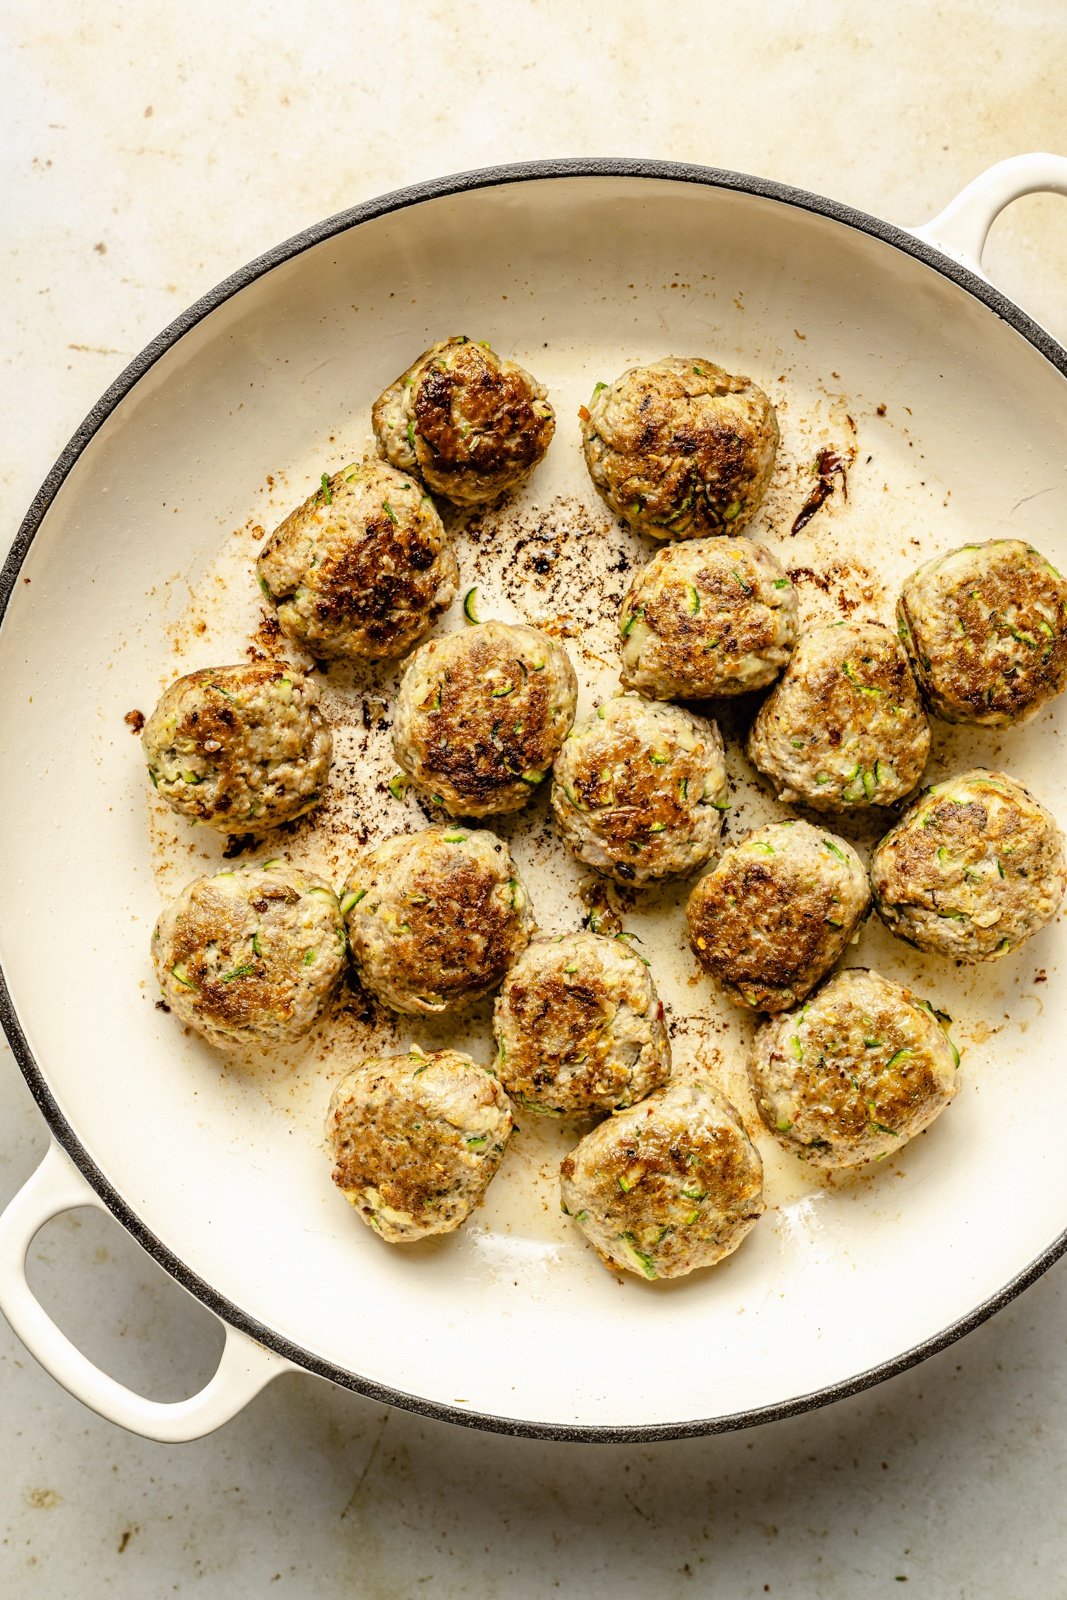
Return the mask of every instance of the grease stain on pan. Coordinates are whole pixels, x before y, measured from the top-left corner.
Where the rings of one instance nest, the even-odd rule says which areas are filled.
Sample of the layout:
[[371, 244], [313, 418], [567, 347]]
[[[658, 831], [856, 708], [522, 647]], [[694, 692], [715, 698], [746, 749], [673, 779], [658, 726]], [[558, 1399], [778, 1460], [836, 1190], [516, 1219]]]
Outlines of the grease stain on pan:
[[[749, 535], [773, 547], [797, 585], [802, 626], [852, 615], [892, 624], [895, 598], [904, 575], [930, 555], [976, 535], [952, 513], [951, 485], [935, 475], [909, 437], [905, 408], [898, 423], [879, 400], [848, 399], [840, 373], [806, 384], [785, 366], [763, 372], [710, 336], [707, 342], [733, 370], [752, 371], [776, 402], [783, 434], [778, 469]], [[339, 885], [360, 846], [424, 826], [431, 814], [410, 790], [398, 801], [387, 786], [397, 767], [390, 747], [391, 706], [400, 672], [398, 665], [318, 667], [287, 640], [262, 604], [251, 573], [260, 539], [330, 470], [372, 448], [369, 436], [340, 431], [311, 457], [270, 466], [249, 498], [248, 516], [206, 570], [189, 578], [189, 602], [169, 627], [168, 678], [199, 666], [268, 654], [315, 673], [335, 735], [335, 763], [326, 797], [314, 814], [265, 837], [247, 853], [288, 855]], [[546, 461], [520, 495], [478, 513], [443, 512], [456, 533], [464, 591], [478, 587], [478, 616], [532, 622], [564, 640], [580, 679], [579, 714], [617, 690], [617, 614], [631, 575], [656, 547], [615, 523], [592, 491], [581, 458], [576, 413], [598, 377], [585, 352], [538, 348], [510, 352], [548, 383], [557, 411], [557, 434]], [[812, 1265], [819, 1259], [822, 1207], [859, 1206], [893, 1214], [901, 1204], [900, 1183], [922, 1145], [938, 1137], [937, 1125], [895, 1160], [854, 1176], [816, 1174], [785, 1153], [763, 1130], [748, 1085], [744, 1064], [754, 1024], [719, 997], [688, 951], [683, 913], [688, 883], [648, 891], [610, 890], [625, 929], [638, 935], [667, 1008], [677, 1075], [708, 1074], [737, 1105], [764, 1158], [769, 1209], [762, 1228], [777, 1233], [777, 1255], [801, 1242]], [[333, 1013], [303, 1043], [270, 1056], [221, 1060], [203, 1046], [203, 1071], [288, 1124], [293, 1136], [322, 1145], [322, 1115], [333, 1083], [364, 1053], [452, 1045], [487, 1061], [493, 1052], [488, 1001], [453, 1019], [402, 1018], [387, 1012], [352, 984]], [[483, 1206], [464, 1230], [428, 1248], [453, 1252], [458, 1269], [522, 1278], [533, 1294], [548, 1293], [555, 1268], [602, 1272], [558, 1209], [558, 1163], [584, 1128], [519, 1111], [519, 1129]], [[924, 958], [894, 940], [872, 919], [846, 957], [910, 984], [956, 1016], [955, 1035], [965, 1048], [963, 1098], [978, 1094], [989, 1041], [1014, 1036], [1026, 1020], [1015, 996], [1031, 982], [1026, 955], [995, 969], [967, 970]], [[530, 890], [542, 932], [580, 926], [591, 893], [590, 876], [568, 856], [550, 824], [546, 784], [523, 813], [486, 822], [509, 840]], [[225, 839], [186, 825], [149, 794], [151, 848], [161, 899], [222, 861]], [[732, 805], [725, 838], [790, 812], [767, 795], [740, 749], [758, 697], [696, 709], [718, 716], [726, 739]], [[1001, 760], [1001, 736], [936, 725], [930, 776], [960, 765]], [[816, 482], [818, 452], [831, 448], [850, 461], [846, 496], [839, 488], [795, 536], [790, 528]], [[891, 819], [883, 813], [826, 820], [865, 850]], [[726, 1293], [729, 1263], [691, 1279], [690, 1293], [713, 1280]], [[621, 353], [615, 370], [662, 353], [648, 349]], [[458, 601], [434, 632], [464, 627]], [[333, 1226], [353, 1228], [345, 1206], [336, 1205]], [[356, 1247], [376, 1246], [356, 1227]], [[329, 1193], [328, 1160], [323, 1151], [322, 1182]]]

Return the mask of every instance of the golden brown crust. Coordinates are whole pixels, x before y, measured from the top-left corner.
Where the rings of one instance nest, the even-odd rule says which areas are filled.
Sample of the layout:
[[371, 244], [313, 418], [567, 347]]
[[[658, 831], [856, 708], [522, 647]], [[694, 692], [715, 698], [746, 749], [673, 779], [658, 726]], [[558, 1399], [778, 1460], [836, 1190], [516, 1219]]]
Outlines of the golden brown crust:
[[785, 672], [761, 706], [749, 734], [748, 753], [755, 766], [774, 780], [780, 799], [801, 801], [820, 810], [843, 810], [868, 804], [889, 805], [911, 791], [920, 778], [929, 749], [930, 731], [903, 647], [892, 631], [879, 624], [863, 622], [823, 626], [801, 634]]
[[[254, 969], [237, 982], [230, 981], [205, 954], [211, 944], [237, 949], [248, 939], [248, 906], [218, 892], [209, 877], [197, 884], [186, 911], [175, 930], [172, 945], [173, 959], [199, 993], [199, 1008], [208, 1019], [224, 1027], [244, 1028], [268, 1011], [276, 1014], [288, 999], [274, 978], [279, 964], [275, 962], [273, 974], [263, 960], [254, 958]], [[300, 898], [292, 887], [281, 885], [264, 887], [255, 908], [266, 911], [271, 900], [292, 904]]]
[[397, 758], [411, 777], [456, 815], [479, 816], [522, 807], [550, 769], [573, 721], [577, 684], [568, 656], [554, 640], [532, 628], [488, 622], [425, 644], [406, 669], [393, 729]]
[[995, 959], [1010, 952], [1048, 922], [1058, 911], [1065, 889], [1064, 841], [1055, 820], [1023, 786], [1003, 772], [974, 769], [929, 788], [876, 848], [871, 861], [871, 879], [876, 908], [891, 931], [922, 949], [970, 961]]
[[670, 1085], [595, 1127], [560, 1165], [564, 1205], [609, 1268], [623, 1266], [650, 1279], [683, 1275], [697, 1268], [711, 1265], [736, 1248], [764, 1210], [762, 1164], [733, 1107], [717, 1098], [704, 1083]]
[[261, 551], [257, 571], [278, 610], [282, 628], [316, 656], [388, 657], [409, 649], [451, 602], [459, 579], [449, 540], [432, 504], [413, 480], [376, 461], [355, 464], [337, 473], [280, 524]]
[[458, 335], [431, 347], [377, 399], [371, 417], [381, 453], [398, 466], [417, 471], [432, 491], [460, 504], [486, 502], [521, 482], [544, 456], [554, 432], [555, 416], [542, 387], [517, 364], [502, 359], [487, 345]]
[[[234, 779], [240, 757], [241, 741], [249, 721], [240, 703], [220, 688], [215, 695], [207, 693], [182, 709], [175, 726], [176, 739], [221, 773], [224, 787]], [[224, 670], [228, 673], [240, 672], [242, 688], [254, 692], [259, 687], [278, 683], [284, 678], [293, 676], [292, 669], [283, 663], [263, 662]], [[219, 669], [206, 668], [194, 671], [179, 681], [193, 689], [211, 691], [218, 682], [227, 683]], [[253, 723], [253, 730], [258, 733], [258, 723]]]
[[534, 405], [535, 396], [517, 369], [503, 363], [485, 346], [470, 341], [455, 345], [428, 362], [415, 386], [414, 405], [420, 464], [428, 451], [436, 476], [473, 470], [485, 481], [529, 471], [544, 454], [553, 433], [553, 417]]
[[487, 831], [454, 826], [431, 828], [388, 841], [357, 859], [349, 876], [348, 895], [354, 897], [347, 913], [352, 954], [366, 986], [392, 1007], [409, 1012], [439, 1012], [484, 995], [497, 986], [534, 931], [527, 894], [506, 846]]
[[[791, 585], [771, 554], [734, 539], [667, 547], [638, 573], [623, 604], [620, 626], [624, 636], [641, 623], [655, 638], [654, 684], [625, 660], [621, 675], [626, 686], [687, 697], [745, 692], [772, 680], [784, 663], [792, 643], [795, 598]], [[720, 543], [728, 545], [738, 560], [726, 561], [717, 552]], [[679, 581], [663, 582], [674, 564], [683, 564]], [[708, 551], [704, 561], [686, 562], [687, 553]], [[764, 587], [776, 603], [768, 605]], [[791, 610], [786, 610], [786, 595], [792, 602]]]
[[553, 808], [568, 845], [588, 864], [628, 882], [688, 874], [704, 864], [718, 843], [727, 787], [721, 740], [717, 726], [673, 705], [622, 694], [607, 701], [573, 731], [556, 762], [552, 796]]
[[956, 1093], [958, 1057], [931, 1007], [906, 988], [865, 969], [853, 967], [835, 976], [801, 1010], [767, 1022], [754, 1040], [752, 1079], [761, 1116], [783, 1145], [818, 1166], [853, 1166], [891, 1153], [929, 1125]]
[[394, 1243], [446, 1232], [458, 1227], [481, 1198], [498, 1166], [513, 1125], [507, 1097], [493, 1076], [462, 1053], [446, 1050], [427, 1054], [414, 1049], [406, 1056], [366, 1060], [336, 1087], [329, 1109], [326, 1128], [334, 1160], [332, 1177], [370, 1226]]
[[332, 736], [320, 709], [318, 687], [310, 678], [281, 662], [263, 661], [197, 670], [170, 684], [144, 726], [142, 741], [152, 781], [168, 804], [183, 814], [220, 829], [262, 831], [302, 814], [318, 801], [332, 760]]
[[161, 914], [153, 940], [153, 957], [162, 990], [179, 1017], [219, 1047], [296, 1038], [306, 1032], [336, 986], [348, 957], [345, 932], [336, 896], [322, 880], [279, 861], [194, 879]]
[[1014, 539], [961, 547], [919, 569], [904, 586], [897, 609], [900, 636], [908, 650], [917, 679], [934, 713], [946, 720], [996, 726], [1020, 723], [1067, 685], [1067, 582], [1033, 547]]
[[501, 981], [514, 954], [514, 918], [510, 908], [503, 903], [498, 886], [490, 880], [474, 861], [462, 857], [450, 863], [446, 872], [424, 867], [412, 877], [409, 899], [410, 944], [419, 950], [428, 969], [435, 974], [435, 991], [449, 999], [470, 989], [472, 976], [480, 989]]
[[[728, 1127], [712, 1127], [698, 1143], [682, 1137], [675, 1127], [662, 1128], [656, 1123], [653, 1105], [647, 1105], [643, 1115], [634, 1108], [634, 1115], [642, 1119], [626, 1126], [612, 1124], [615, 1136], [601, 1153], [593, 1184], [583, 1197], [599, 1210], [610, 1211], [619, 1219], [619, 1232], [639, 1232], [649, 1215], [658, 1216], [675, 1203], [679, 1190], [686, 1185], [702, 1188], [714, 1209], [735, 1208], [740, 1195], [746, 1208], [750, 1192], [758, 1193], [740, 1142]], [[561, 1163], [562, 1175], [573, 1178], [575, 1167], [573, 1155]], [[625, 1175], [630, 1189], [622, 1193], [618, 1180], [620, 1173]]]
[[[726, 850], [714, 869], [696, 884], [687, 907], [691, 947], [701, 964], [738, 1001], [755, 1009], [778, 1012], [800, 1001], [841, 957], [869, 903], [863, 867], [847, 844], [801, 823], [763, 828]], [[800, 850], [790, 851], [790, 836], [798, 829], [803, 831]]]
[[690, 752], [680, 752], [673, 759], [670, 785], [649, 763], [646, 743], [633, 733], [620, 733], [614, 745], [615, 771], [580, 766], [574, 773], [573, 790], [581, 810], [597, 812], [597, 829], [610, 852], [624, 859], [632, 850], [646, 848], [659, 833], [688, 827], [691, 807], [682, 796], [682, 786], [693, 780], [702, 781], [699, 764]]
[[671, 1059], [662, 1006], [645, 963], [620, 940], [585, 932], [532, 943], [512, 966], [496, 1003], [493, 1028], [498, 1042], [497, 1072], [509, 1093], [540, 1110], [561, 1114], [595, 1109], [614, 1110], [638, 1100], [668, 1079]]
[[667, 358], [644, 367], [632, 369], [595, 394], [584, 424], [584, 449], [592, 480], [613, 510], [637, 528], [656, 537], [692, 538], [741, 527], [757, 509], [773, 467], [778, 438], [777, 420], [768, 398], [750, 378], [732, 375], [705, 359]]

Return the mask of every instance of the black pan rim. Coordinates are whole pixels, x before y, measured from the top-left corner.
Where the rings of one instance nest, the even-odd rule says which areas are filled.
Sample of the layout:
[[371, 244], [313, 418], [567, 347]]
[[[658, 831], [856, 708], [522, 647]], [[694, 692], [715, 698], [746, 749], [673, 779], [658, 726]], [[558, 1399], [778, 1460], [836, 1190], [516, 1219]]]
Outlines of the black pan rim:
[[[471, 170], [417, 183], [361, 203], [305, 229], [247, 264], [193, 303], [152, 340], [105, 391], [68, 442], [36, 493], [0, 571], [0, 624], [5, 617], [24, 560], [54, 498], [87, 445], [143, 376], [188, 332], [229, 299], [278, 266], [352, 228], [409, 207], [473, 190], [561, 178], [637, 178], [688, 183], [749, 194], [814, 213], [874, 238], [922, 262], [994, 312], [1067, 379], [1067, 352], [1049, 333], [997, 289], [963, 265], [899, 227], [836, 201], [772, 180], [694, 164], [630, 157], [578, 157], [523, 162]], [[943, 1351], [1008, 1304], [1067, 1252], [1067, 1228], [1001, 1289], [962, 1318], [893, 1358], [837, 1383], [763, 1407], [678, 1423], [620, 1424], [545, 1423], [476, 1412], [394, 1389], [320, 1358], [250, 1316], [197, 1275], [144, 1225], [89, 1155], [54, 1098], [18, 1020], [4, 972], [0, 968], [0, 1020], [16, 1061], [53, 1136], [116, 1220], [171, 1277], [222, 1320], [294, 1366], [376, 1401], [434, 1419], [509, 1436], [582, 1443], [645, 1443], [731, 1432], [805, 1413], [867, 1390]]]

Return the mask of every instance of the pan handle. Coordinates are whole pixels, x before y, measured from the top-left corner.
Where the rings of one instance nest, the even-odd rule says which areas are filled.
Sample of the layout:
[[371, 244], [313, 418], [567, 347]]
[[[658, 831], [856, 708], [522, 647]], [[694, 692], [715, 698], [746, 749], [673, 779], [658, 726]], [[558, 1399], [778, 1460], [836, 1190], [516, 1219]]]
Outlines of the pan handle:
[[1044, 153], [1029, 153], [1007, 159], [991, 167], [971, 182], [930, 222], [911, 231], [918, 237], [982, 276], [981, 260], [989, 231], [998, 214], [1012, 202], [1030, 193], [1051, 192], [1067, 195], [1067, 157]]
[[271, 1380], [293, 1367], [291, 1363], [260, 1346], [238, 1329], [225, 1324], [225, 1343], [217, 1369], [201, 1392], [175, 1403], [153, 1401], [133, 1392], [94, 1365], [63, 1333], [36, 1299], [26, 1279], [26, 1257], [36, 1234], [45, 1223], [66, 1211], [90, 1205], [105, 1211], [105, 1205], [54, 1140], [44, 1158], [0, 1217], [0, 1307], [12, 1328], [41, 1366], [74, 1396], [103, 1417], [143, 1437], [163, 1442], [187, 1441], [204, 1436], [231, 1419]]

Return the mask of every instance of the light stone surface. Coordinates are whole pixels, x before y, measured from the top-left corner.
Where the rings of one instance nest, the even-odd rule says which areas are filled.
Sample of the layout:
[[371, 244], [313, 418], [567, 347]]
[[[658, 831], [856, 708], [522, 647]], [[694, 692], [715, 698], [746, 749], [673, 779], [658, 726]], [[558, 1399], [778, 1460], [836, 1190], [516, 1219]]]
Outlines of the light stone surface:
[[[993, 160], [1033, 148], [1067, 152], [1067, 14], [1059, 0], [932, 8], [922, 0], [732, 4], [685, 0], [665, 10], [632, 0], [474, 0], [473, 4], [239, 0], [238, 5], [15, 0], [0, 21], [3, 361], [0, 503], [9, 535], [66, 438], [125, 362], [190, 301], [240, 264], [301, 227], [375, 193], [442, 172], [527, 157], [625, 153], [700, 161], [791, 181], [906, 224], [922, 221]], [[144, 1443], [93, 1417], [47, 1377], [0, 1325], [0, 1590], [7, 1600], [46, 1596], [357, 1597], [544, 1596], [849, 1600], [892, 1594], [968, 1600], [1062, 1595], [1067, 1561], [1061, 1490], [1067, 1465], [1067, 1268], [1062, 1263], [990, 1323], [925, 1365], [833, 1408], [745, 1433], [649, 1447], [553, 1445], [486, 1436], [386, 1410], [306, 1376], [283, 1378], [216, 1437], [180, 1448]], [[46, 1227], [31, 1252], [34, 1285], [92, 1357], [157, 1398], [179, 1398], [205, 1381], [221, 1342], [216, 1326], [110, 1222], [85, 1211]], [[985, 261], [991, 277], [1066, 340], [1067, 203], [1046, 196], [1021, 202], [995, 226]], [[0, 1066], [0, 1206], [20, 1187], [46, 1148], [44, 1124], [7, 1052]]]

